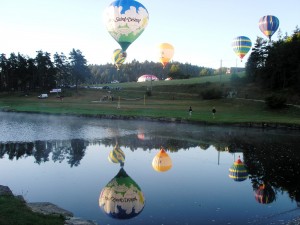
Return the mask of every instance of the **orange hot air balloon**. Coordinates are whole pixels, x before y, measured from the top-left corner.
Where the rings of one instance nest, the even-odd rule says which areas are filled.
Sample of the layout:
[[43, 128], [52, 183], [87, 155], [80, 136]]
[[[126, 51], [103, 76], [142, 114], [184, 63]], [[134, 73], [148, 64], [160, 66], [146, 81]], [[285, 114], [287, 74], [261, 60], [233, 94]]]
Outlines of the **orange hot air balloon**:
[[269, 204], [276, 200], [276, 194], [273, 189], [271, 185], [263, 183], [264, 184], [260, 184], [258, 188], [255, 192], [255, 198], [258, 203], [263, 204]]
[[162, 63], [163, 67], [164, 69], [165, 67], [169, 62], [172, 58], [174, 54], [174, 48], [171, 44], [167, 43], [164, 43], [160, 44], [158, 48], [159, 48], [159, 61]]
[[170, 157], [162, 147], [160, 150], [153, 159], [152, 164], [153, 169], [157, 171], [158, 172], [164, 172], [170, 170], [172, 166], [172, 161]]

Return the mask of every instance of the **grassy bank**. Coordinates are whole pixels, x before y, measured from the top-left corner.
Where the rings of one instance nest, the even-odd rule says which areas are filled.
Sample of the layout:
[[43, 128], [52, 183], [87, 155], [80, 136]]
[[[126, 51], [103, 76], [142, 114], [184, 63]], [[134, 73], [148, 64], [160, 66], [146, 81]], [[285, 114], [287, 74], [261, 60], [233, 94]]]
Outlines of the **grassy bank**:
[[29, 225], [27, 224], [36, 225], [40, 224], [47, 225], [63, 225], [65, 220], [62, 216], [52, 216], [44, 215], [32, 212], [26, 205], [25, 202], [18, 198], [14, 196], [10, 196], [2, 195], [4, 196], [0, 196], [0, 224], [3, 225]]
[[[133, 116], [157, 118], [174, 118], [181, 120], [219, 124], [229, 123], [265, 123], [300, 124], [300, 109], [292, 106], [279, 110], [272, 110], [268, 109], [263, 101], [255, 101], [258, 99], [263, 99], [268, 93], [258, 92], [256, 88], [251, 92], [248, 87], [231, 86], [228, 77], [215, 76], [212, 80], [203, 80], [197, 79], [182, 81], [165, 81], [138, 83], [110, 84], [113, 89], [109, 90], [84, 88], [78, 90], [78, 92], [72, 89], [64, 89], [65, 98], [61, 101], [55, 94], [51, 94], [48, 99], [38, 99], [37, 95], [41, 93], [31, 93], [27, 96], [21, 95], [20, 93], [0, 94], [0, 108], [11, 111], [38, 112], [61, 114], [105, 115], [128, 116]], [[217, 100], [204, 100], [200, 97], [201, 91], [209, 88], [220, 89], [224, 93], [234, 90], [238, 92], [237, 98], [224, 98]], [[212, 107], [216, 107], [217, 113], [214, 119], [211, 112]], [[192, 116], [188, 116], [188, 109], [191, 105], [193, 110]], [[151, 97], [146, 94], [147, 90], [151, 90]], [[121, 87], [121, 90], [115, 90], [116, 86]], [[106, 96], [110, 96], [107, 101]]]

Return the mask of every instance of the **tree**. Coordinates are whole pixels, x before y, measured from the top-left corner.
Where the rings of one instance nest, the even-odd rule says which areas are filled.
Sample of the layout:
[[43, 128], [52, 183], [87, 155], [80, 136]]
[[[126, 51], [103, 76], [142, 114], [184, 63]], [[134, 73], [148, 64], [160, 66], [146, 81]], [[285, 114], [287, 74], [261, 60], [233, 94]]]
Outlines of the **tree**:
[[0, 57], [0, 91], [2, 91], [6, 90], [7, 84], [7, 79], [9, 71], [8, 62], [8, 61], [5, 54], [1, 54]]
[[188, 75], [183, 73], [180, 68], [180, 65], [178, 63], [174, 63], [174, 65], [173, 63], [170, 69], [169, 76], [173, 78], [174, 79], [187, 79], [189, 76]]
[[57, 51], [54, 55], [54, 63], [55, 69], [56, 75], [55, 73], [56, 84], [61, 85], [65, 85], [70, 84], [71, 80], [70, 69], [70, 65], [66, 56], [62, 53], [58, 54]]
[[18, 63], [16, 71], [17, 81], [17, 87], [15, 87], [15, 89], [19, 89], [19, 88], [24, 91], [25, 91], [29, 88], [29, 84], [32, 79], [32, 74], [30, 74], [28, 60], [28, 58], [18, 53], [17, 60]]
[[39, 88], [46, 89], [50, 89], [50, 88], [55, 86], [55, 79], [54, 74], [55, 76], [55, 71], [53, 63], [51, 60], [50, 55], [50, 53], [40, 51], [37, 51], [37, 55], [35, 59], [35, 61], [37, 69], [37, 84], [36, 84]]
[[255, 82], [260, 75], [261, 77], [262, 68], [264, 67], [267, 54], [267, 50], [266, 45], [267, 47], [267, 41], [260, 37], [257, 37], [256, 42], [253, 48], [252, 47], [252, 51], [246, 64], [246, 71], [247, 79], [251, 82]]
[[70, 62], [70, 64], [71, 74], [75, 82], [76, 87], [76, 91], [77, 91], [78, 85], [79, 82], [83, 82], [92, 75], [87, 65], [87, 61], [80, 50], [77, 50], [73, 49], [70, 53], [70, 58], [69, 56]]
[[267, 88], [272, 90], [295, 89], [299, 94], [300, 82], [300, 31], [297, 27], [293, 35], [282, 38], [275, 42], [271, 42], [267, 44], [267, 42], [261, 38], [258, 38], [246, 65], [246, 74], [249, 81], [258, 83], [262, 85], [262, 87]]
[[199, 73], [200, 76], [205, 76], [212, 75], [212, 70], [208, 68], [205, 68], [201, 69], [201, 71]]

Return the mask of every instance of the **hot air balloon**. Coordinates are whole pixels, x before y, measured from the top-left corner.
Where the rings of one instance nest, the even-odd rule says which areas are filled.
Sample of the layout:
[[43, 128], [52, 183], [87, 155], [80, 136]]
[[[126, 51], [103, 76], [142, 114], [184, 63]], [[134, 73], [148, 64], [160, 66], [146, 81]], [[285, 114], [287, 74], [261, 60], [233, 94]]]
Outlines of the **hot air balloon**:
[[125, 160], [125, 155], [123, 151], [122, 151], [118, 145], [119, 144], [116, 144], [113, 150], [109, 153], [108, 160], [113, 163], [118, 163], [123, 164]]
[[167, 43], [161, 43], [158, 48], [159, 48], [159, 61], [162, 63], [163, 67], [164, 69], [165, 67], [169, 62], [172, 58], [174, 54], [174, 48], [171, 44]]
[[233, 39], [232, 44], [233, 49], [236, 54], [241, 60], [242, 62], [243, 57], [248, 53], [252, 46], [252, 42], [251, 41], [248, 37], [243, 36], [239, 36]]
[[117, 49], [115, 50], [114, 50], [112, 59], [118, 70], [119, 70], [119, 67], [125, 62], [127, 54], [125, 52], [124, 53], [122, 49]]
[[109, 5], [106, 9], [104, 15], [104, 19], [106, 27], [109, 33], [119, 44], [124, 52], [125, 52], [130, 45], [142, 34], [148, 23], [149, 17], [147, 9], [140, 3], [136, 1], [132, 0], [116, 0]]
[[271, 186], [272, 185], [266, 184], [260, 184], [258, 188], [255, 192], [255, 198], [258, 203], [263, 204], [269, 204], [273, 202], [276, 198], [275, 192]]
[[269, 38], [270, 41], [272, 36], [275, 32], [276, 32], [279, 26], [279, 19], [277, 17], [270, 15], [266, 15], [268, 16], [263, 16], [259, 21], [259, 28], [263, 34]]
[[236, 160], [229, 170], [229, 177], [235, 181], [243, 181], [247, 179], [248, 177], [248, 173], [246, 168], [245, 167], [244, 163], [240, 159]]
[[172, 166], [172, 161], [170, 157], [162, 147], [160, 150], [153, 159], [152, 164], [153, 169], [159, 172], [164, 172], [170, 170]]
[[141, 213], [144, 208], [145, 204], [145, 199], [143, 194], [140, 188], [136, 182], [131, 178], [127, 174], [123, 168], [121, 168], [117, 175], [102, 189], [99, 199], [99, 204], [100, 208], [104, 211], [104, 213], [113, 218], [120, 219], [129, 219], [135, 217]]
[[154, 81], [158, 81], [159, 79], [154, 75], [147, 74], [140, 76], [137, 81], [138, 82]]

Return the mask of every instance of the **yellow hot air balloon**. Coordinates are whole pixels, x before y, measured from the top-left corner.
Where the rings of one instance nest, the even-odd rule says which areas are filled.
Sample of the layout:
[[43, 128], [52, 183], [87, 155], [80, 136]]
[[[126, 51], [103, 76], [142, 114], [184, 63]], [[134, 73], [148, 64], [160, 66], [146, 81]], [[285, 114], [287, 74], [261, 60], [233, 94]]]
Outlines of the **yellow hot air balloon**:
[[123, 151], [122, 151], [118, 145], [119, 144], [116, 144], [113, 150], [109, 153], [108, 160], [113, 163], [122, 163], [120, 164], [124, 163], [125, 159], [125, 155]]
[[152, 164], [153, 169], [157, 171], [158, 172], [164, 172], [170, 170], [172, 166], [172, 161], [170, 157], [162, 147], [160, 150], [153, 159]]
[[158, 48], [159, 48], [159, 61], [162, 63], [163, 67], [164, 69], [165, 67], [169, 62], [172, 58], [174, 54], [174, 48], [171, 44], [167, 43], [161, 43]]
[[125, 62], [127, 55], [122, 49], [117, 49], [113, 51], [113, 54], [112, 59], [117, 69], [118, 71], [119, 69], [119, 67]]

